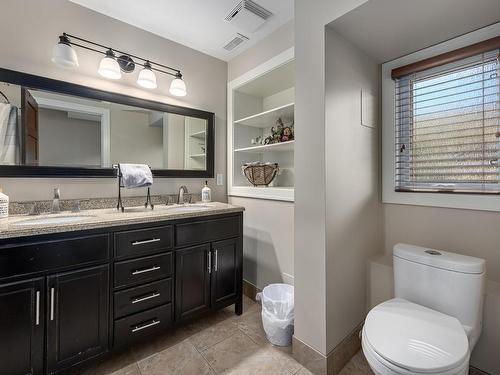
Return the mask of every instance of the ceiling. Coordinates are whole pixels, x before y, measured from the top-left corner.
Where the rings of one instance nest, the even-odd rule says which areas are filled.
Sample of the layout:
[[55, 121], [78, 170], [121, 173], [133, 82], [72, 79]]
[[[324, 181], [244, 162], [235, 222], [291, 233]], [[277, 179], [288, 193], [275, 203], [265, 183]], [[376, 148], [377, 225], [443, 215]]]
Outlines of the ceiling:
[[500, 0], [420, 0], [416, 1], [404, 0], [369, 0], [368, 2], [332, 22], [329, 26], [356, 45], [379, 63], [385, 62], [475, 30], [500, 21]]
[[251, 39], [230, 52], [221, 48], [228, 42], [234, 38], [239, 30], [223, 19], [234, 7], [241, 0], [119, 0], [70, 0], [72, 2], [171, 40], [223, 60], [228, 61], [253, 45], [293, 18], [293, 0], [253, 0], [258, 4], [272, 12], [273, 16], [252, 34], [241, 32]]

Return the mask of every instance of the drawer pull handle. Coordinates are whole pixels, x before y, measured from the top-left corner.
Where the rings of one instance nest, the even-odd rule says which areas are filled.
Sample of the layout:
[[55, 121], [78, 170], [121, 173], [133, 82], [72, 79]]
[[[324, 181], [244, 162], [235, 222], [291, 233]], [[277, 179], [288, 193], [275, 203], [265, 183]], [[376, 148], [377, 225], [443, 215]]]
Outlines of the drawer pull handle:
[[55, 292], [54, 288], [51, 288], [50, 291], [50, 320], [53, 321], [54, 319], [54, 314]]
[[161, 239], [159, 238], [153, 238], [153, 239], [137, 241], [132, 242], [132, 246], [142, 245], [144, 244], [153, 243], [161, 241]]
[[216, 250], [214, 251], [215, 255], [214, 269], [217, 273], [218, 269], [218, 250]]
[[208, 269], [208, 273], [211, 274], [212, 268], [212, 255], [210, 251], [208, 251], [207, 255], [208, 259], [207, 263], [208, 263], [207, 267]]
[[150, 327], [160, 324], [160, 321], [155, 319], [149, 323], [143, 325], [139, 325], [135, 326], [132, 330], [132, 333], [134, 333]]
[[154, 266], [146, 269], [142, 269], [136, 270], [132, 272], [132, 275], [137, 275], [150, 272], [156, 271], [160, 269], [162, 267], [158, 266]]
[[134, 304], [149, 300], [150, 299], [156, 298], [160, 296], [160, 293], [157, 293], [155, 292], [147, 296], [143, 297], [139, 297], [135, 298], [132, 300], [132, 304]]
[[36, 311], [35, 324], [37, 327], [40, 323], [40, 291], [37, 291], [36, 294]]

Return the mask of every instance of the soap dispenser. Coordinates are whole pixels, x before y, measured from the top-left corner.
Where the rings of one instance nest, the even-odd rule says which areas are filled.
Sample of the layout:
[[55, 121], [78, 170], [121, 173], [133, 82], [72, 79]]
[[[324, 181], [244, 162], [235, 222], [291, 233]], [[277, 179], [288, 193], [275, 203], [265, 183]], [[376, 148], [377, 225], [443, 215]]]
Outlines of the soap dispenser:
[[205, 181], [205, 185], [202, 189], [202, 203], [207, 203], [211, 202], [211, 190], [208, 186], [208, 181]]
[[0, 188], [0, 218], [4, 218], [8, 217], [9, 211], [9, 197], [3, 193], [1, 186]]

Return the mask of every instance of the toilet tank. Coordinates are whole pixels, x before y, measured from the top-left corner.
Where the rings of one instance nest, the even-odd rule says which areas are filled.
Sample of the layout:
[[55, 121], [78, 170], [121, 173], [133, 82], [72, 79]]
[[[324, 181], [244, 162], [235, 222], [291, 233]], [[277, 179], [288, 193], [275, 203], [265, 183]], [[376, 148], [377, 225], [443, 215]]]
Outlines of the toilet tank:
[[482, 316], [485, 282], [485, 263], [483, 259], [406, 244], [395, 244], [393, 251], [395, 296], [416, 303], [457, 318], [462, 324], [468, 335], [471, 348], [474, 346], [481, 332], [482, 324]]

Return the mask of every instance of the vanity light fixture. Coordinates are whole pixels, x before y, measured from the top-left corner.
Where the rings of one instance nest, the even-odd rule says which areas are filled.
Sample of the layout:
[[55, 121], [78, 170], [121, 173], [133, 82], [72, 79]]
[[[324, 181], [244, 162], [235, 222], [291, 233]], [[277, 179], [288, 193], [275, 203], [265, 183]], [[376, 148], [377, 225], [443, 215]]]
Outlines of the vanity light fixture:
[[79, 47], [99, 54], [104, 55], [99, 64], [98, 73], [106, 78], [113, 79], [121, 79], [122, 73], [132, 73], [137, 65], [142, 67], [137, 80], [137, 84], [144, 88], [153, 89], [157, 88], [156, 72], [166, 74], [174, 77], [171, 83], [169, 91], [173, 96], [187, 96], [186, 85], [184, 81], [180, 70], [125, 52], [69, 34], [63, 33], [59, 38], [58, 44], [54, 47], [52, 61], [61, 66], [67, 68], [75, 68], [79, 66], [76, 52], [73, 47]]

